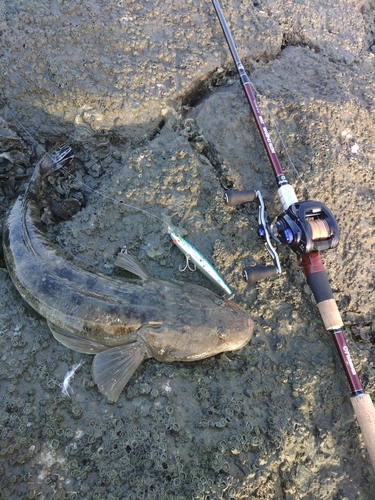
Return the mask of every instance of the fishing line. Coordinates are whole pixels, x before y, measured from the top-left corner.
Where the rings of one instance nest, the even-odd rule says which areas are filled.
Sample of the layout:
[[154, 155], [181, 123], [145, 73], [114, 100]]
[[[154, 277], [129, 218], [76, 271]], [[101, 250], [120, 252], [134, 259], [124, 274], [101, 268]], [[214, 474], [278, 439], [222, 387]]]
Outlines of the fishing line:
[[[92, 188], [67, 170], [62, 164], [58, 169], [63, 171], [69, 176], [78, 181], [81, 185], [95, 193], [110, 201], [143, 213], [148, 216], [158, 220], [167, 225], [169, 235], [174, 243], [185, 256], [187, 261], [191, 260], [198, 269], [209, 279], [225, 292], [224, 298], [233, 299], [234, 293], [224, 279], [211, 263], [190, 243], [174, 230], [172, 226], [162, 218], [154, 214], [149, 211], [128, 203], [126, 203], [111, 196], [105, 194], [99, 190]], [[48, 153], [34, 138], [20, 122], [1, 97], [0, 99], [16, 121], [35, 145], [36, 144], [50, 159], [53, 164], [57, 164], [53, 157], [53, 153]], [[128, 268], [129, 263], [127, 259], [126, 268]], [[193, 270], [190, 266], [189, 270]]]
[[[238, 72], [242, 86], [277, 182], [279, 199], [284, 211], [271, 223], [270, 230], [272, 235], [276, 241], [287, 245], [301, 258], [300, 265], [303, 269], [308, 283], [315, 299], [322, 320], [327, 331], [331, 333], [351, 389], [351, 400], [372, 463], [375, 469], [375, 409], [369, 394], [366, 394], [362, 386], [343, 333], [343, 322], [324, 266], [319, 252], [335, 248], [339, 242], [339, 228], [333, 214], [323, 203], [316, 201], [299, 201], [292, 185], [288, 182], [282, 169], [268, 131], [265, 125], [248, 78], [238, 54], [233, 38], [222, 11], [218, 0], [212, 0], [213, 5]], [[256, 281], [265, 277], [269, 277], [277, 273], [269, 274], [266, 266], [247, 266], [244, 271], [244, 277], [247, 282], [251, 272], [254, 268], [257, 274]], [[236, 196], [242, 202], [246, 193], [250, 201], [255, 197], [254, 192], [249, 190], [241, 192], [232, 191], [231, 201], [234, 207]], [[225, 195], [230, 202], [228, 191]], [[260, 229], [267, 231], [268, 227]]]
[[[132, 209], [141, 212], [148, 216], [158, 220], [167, 226], [168, 230], [173, 230], [173, 227], [165, 220], [149, 211], [115, 198], [106, 194], [99, 190], [93, 188], [83, 181], [76, 176], [64, 167], [58, 168], [69, 176], [80, 183], [85, 189], [89, 189], [93, 193], [97, 193], [102, 197], [112, 202]], [[0, 95], [0, 100], [4, 106], [11, 115], [18, 125], [23, 131], [31, 141], [38, 149], [52, 160], [49, 154], [45, 149], [31, 134], [26, 128], [19, 120], [11, 109]]]
[[249, 82], [255, 94], [259, 97], [262, 102], [262, 109], [265, 109], [267, 113], [269, 119], [272, 123], [272, 127], [276, 130], [277, 135], [279, 139], [288, 161], [295, 173], [297, 177], [302, 184], [308, 194], [308, 188], [302, 177], [302, 175], [297, 169], [289, 153], [288, 149], [281, 133], [278, 125], [277, 120], [273, 115], [270, 110], [267, 103], [264, 100], [264, 96], [258, 91], [253, 82], [249, 78]]
[[[267, 103], [263, 101], [264, 96], [258, 91], [253, 82], [249, 78], [249, 82], [254, 92], [263, 102], [262, 108], [266, 110], [269, 120], [273, 122], [272, 126], [275, 130], [288, 160], [288, 161], [305, 190], [308, 194], [308, 188], [302, 177], [302, 175], [296, 167], [291, 157], [278, 125], [277, 120], [272, 114]], [[168, 229], [171, 229], [169, 224], [163, 219], [148, 211], [133, 205], [129, 204], [107, 195], [96, 189], [92, 188], [79, 179], [70, 172], [63, 168], [62, 168], [70, 177], [78, 181], [86, 188], [115, 203], [121, 204], [135, 210], [139, 211], [156, 219], [167, 225]], [[43, 147], [29, 132], [26, 128], [19, 120], [14, 113], [1, 96], [0, 95], [0, 100], [4, 106], [9, 112], [20, 127], [30, 139], [44, 154], [48, 155], [48, 152]]]

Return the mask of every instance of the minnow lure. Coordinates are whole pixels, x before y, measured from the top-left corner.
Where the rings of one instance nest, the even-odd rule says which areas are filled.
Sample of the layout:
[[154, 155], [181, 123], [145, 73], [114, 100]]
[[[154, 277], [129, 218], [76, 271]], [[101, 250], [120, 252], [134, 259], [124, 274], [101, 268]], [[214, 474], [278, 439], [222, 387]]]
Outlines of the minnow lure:
[[185, 269], [189, 266], [189, 261], [192, 261], [199, 270], [209, 279], [219, 287], [227, 294], [227, 298], [231, 300], [234, 296], [234, 293], [224, 279], [219, 273], [199, 251], [190, 243], [174, 231], [169, 226], [168, 232], [173, 242], [186, 257], [187, 263]]

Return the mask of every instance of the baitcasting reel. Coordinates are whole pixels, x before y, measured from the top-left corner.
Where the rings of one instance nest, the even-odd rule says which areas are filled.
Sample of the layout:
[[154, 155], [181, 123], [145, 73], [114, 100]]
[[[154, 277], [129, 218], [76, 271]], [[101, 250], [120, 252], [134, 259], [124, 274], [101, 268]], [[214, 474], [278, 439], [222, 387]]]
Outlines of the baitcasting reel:
[[327, 250], [336, 247], [339, 242], [339, 231], [336, 220], [331, 212], [323, 203], [315, 201], [302, 201], [290, 205], [287, 210], [278, 216], [271, 225], [271, 231], [275, 240], [288, 245], [299, 255], [310, 252]]
[[288, 208], [275, 218], [271, 224], [268, 223], [264, 202], [260, 191], [251, 190], [241, 191], [227, 190], [224, 195], [224, 201], [229, 206], [234, 206], [259, 199], [258, 218], [258, 235], [265, 240], [265, 246], [272, 258], [274, 265], [264, 266], [246, 266], [243, 270], [243, 278], [248, 283], [253, 283], [259, 280], [281, 273], [279, 258], [275, 249], [271, 242], [271, 238], [277, 242], [288, 245], [297, 255], [334, 248], [339, 244], [339, 229], [336, 221], [332, 213], [323, 203], [315, 201], [304, 201], [291, 203]]

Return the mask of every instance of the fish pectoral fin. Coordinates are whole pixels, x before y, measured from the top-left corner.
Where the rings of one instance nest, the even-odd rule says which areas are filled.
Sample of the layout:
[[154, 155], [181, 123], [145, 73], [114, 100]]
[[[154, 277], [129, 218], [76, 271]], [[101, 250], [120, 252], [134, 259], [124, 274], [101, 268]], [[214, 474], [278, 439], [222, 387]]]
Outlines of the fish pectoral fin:
[[70, 349], [80, 353], [91, 354], [96, 354], [101, 352], [107, 349], [105, 345], [77, 336], [66, 330], [52, 323], [48, 322], [48, 325], [54, 336], [56, 340], [64, 345]]
[[136, 370], [144, 360], [150, 357], [144, 344], [140, 340], [136, 342], [108, 349], [96, 355], [93, 361], [92, 367], [94, 380], [98, 387], [99, 391], [111, 401], [116, 402], [124, 388]]
[[151, 279], [152, 277], [143, 264], [139, 262], [136, 258], [129, 254], [120, 252], [117, 257], [114, 263], [115, 266], [123, 269], [137, 276], [143, 280]]

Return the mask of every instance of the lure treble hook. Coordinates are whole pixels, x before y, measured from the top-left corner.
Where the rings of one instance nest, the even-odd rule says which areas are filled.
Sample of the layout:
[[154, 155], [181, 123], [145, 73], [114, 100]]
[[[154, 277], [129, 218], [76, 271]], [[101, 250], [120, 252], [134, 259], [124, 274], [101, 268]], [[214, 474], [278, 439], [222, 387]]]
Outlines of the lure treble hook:
[[[191, 271], [191, 272], [195, 272], [196, 270], [196, 265], [191, 259], [190, 255], [186, 254], [185, 256], [186, 260], [185, 265], [181, 264], [179, 266], [179, 270], [180, 272], [184, 272], [187, 269]], [[190, 265], [190, 262], [192, 262], [192, 265]]]

